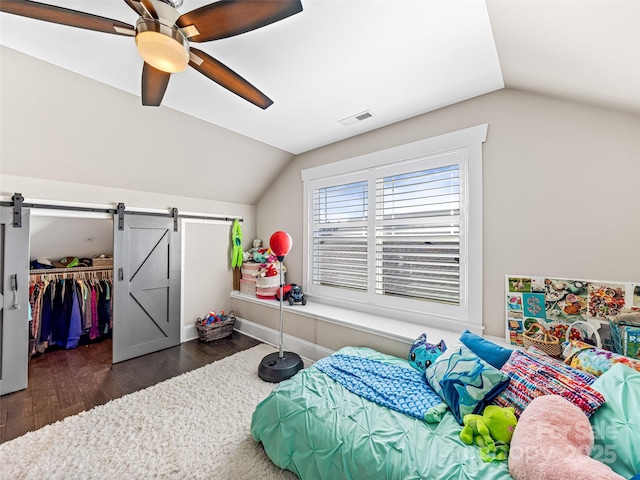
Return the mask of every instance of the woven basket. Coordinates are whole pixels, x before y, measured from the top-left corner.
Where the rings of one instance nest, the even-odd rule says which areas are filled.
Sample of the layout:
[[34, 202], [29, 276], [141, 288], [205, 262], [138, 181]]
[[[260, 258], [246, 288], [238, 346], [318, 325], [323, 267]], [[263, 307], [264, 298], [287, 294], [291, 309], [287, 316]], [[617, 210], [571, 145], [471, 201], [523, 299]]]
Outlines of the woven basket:
[[230, 312], [227, 320], [216, 323], [206, 324], [202, 324], [200, 318], [196, 322], [196, 328], [198, 332], [200, 341], [207, 342], [215, 340], [229, 336], [232, 332], [236, 321], [236, 318], [233, 312]]
[[549, 355], [555, 357], [560, 357], [562, 350], [562, 346], [558, 338], [550, 334], [545, 327], [538, 323], [533, 323], [522, 335], [523, 346], [526, 348], [533, 346], [543, 351]]
[[240, 293], [241, 293], [249, 295], [255, 295], [256, 293], [256, 285], [255, 280], [252, 281], [244, 279], [240, 279]]

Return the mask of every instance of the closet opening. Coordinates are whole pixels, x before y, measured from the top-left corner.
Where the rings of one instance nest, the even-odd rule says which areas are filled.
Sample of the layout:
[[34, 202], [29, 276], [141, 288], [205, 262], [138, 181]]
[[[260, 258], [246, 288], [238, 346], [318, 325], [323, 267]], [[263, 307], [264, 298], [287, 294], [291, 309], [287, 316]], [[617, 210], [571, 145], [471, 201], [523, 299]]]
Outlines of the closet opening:
[[[29, 244], [29, 360], [59, 350], [89, 348], [96, 343], [107, 342], [111, 346], [113, 334], [113, 215], [105, 213], [79, 212], [31, 209]], [[103, 345], [100, 355], [109, 354], [108, 362], [112, 364], [112, 349]]]

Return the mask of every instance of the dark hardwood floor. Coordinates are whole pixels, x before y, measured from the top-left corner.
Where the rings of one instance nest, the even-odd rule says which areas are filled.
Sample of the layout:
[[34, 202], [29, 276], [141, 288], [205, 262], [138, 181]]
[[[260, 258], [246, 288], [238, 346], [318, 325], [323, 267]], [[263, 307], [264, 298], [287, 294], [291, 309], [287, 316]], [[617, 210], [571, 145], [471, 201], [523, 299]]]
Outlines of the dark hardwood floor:
[[167, 379], [200, 367], [259, 344], [257, 340], [234, 331], [231, 336], [210, 342], [190, 341], [168, 349], [116, 364], [112, 364], [112, 339], [74, 349], [51, 351], [32, 358], [29, 363], [29, 387], [25, 390], [0, 397], [0, 444], [29, 432], [122, 396], [143, 389]]

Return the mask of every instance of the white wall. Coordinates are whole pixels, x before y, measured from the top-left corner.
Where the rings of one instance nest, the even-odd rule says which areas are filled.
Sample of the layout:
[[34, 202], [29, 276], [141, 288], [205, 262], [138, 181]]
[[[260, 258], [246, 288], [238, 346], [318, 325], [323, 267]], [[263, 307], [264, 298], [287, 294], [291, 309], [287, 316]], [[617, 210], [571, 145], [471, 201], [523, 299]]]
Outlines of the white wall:
[[[0, 73], [0, 153], [2, 174], [174, 195], [247, 204], [254, 204], [261, 192], [282, 167], [291, 161], [293, 154], [165, 107], [143, 107], [139, 96], [132, 95], [10, 49], [0, 45], [1, 64]], [[141, 72], [127, 72], [137, 77]]]
[[[30, 220], [30, 259], [45, 258], [56, 261], [64, 257], [91, 258], [97, 255], [105, 254], [113, 255], [113, 218], [76, 218], [38, 215], [34, 211]], [[55, 211], [45, 211], [50, 214]], [[46, 212], [39, 209], [39, 213]]]
[[504, 276], [508, 273], [625, 281], [640, 281], [640, 117], [513, 90], [501, 90], [300, 155], [280, 175], [258, 202], [256, 231], [263, 239], [278, 229], [289, 231], [295, 244], [287, 259], [287, 282], [301, 283], [302, 277], [302, 189], [300, 170], [427, 138], [482, 123], [489, 123], [488, 137], [483, 147], [483, 189], [484, 283], [471, 288], [483, 288], [483, 304], [485, 333], [496, 336], [504, 336]]
[[[288, 154], [162, 107], [150, 110], [139, 107], [140, 99], [2, 47], [0, 131], [0, 194], [20, 192], [28, 198], [113, 204], [123, 201], [128, 207], [173, 208], [244, 217], [245, 249], [255, 235], [266, 241], [274, 230], [287, 230], [295, 242], [287, 260], [287, 282], [302, 282], [302, 195], [301, 170], [488, 122], [488, 138], [484, 146], [484, 285], [484, 322], [487, 333], [502, 337], [504, 328], [503, 295], [504, 274], [510, 273], [634, 281], [640, 280], [640, 188], [640, 117], [512, 90], [498, 91], [297, 156], [287, 167]], [[204, 299], [210, 295], [209, 282], [201, 282], [202, 271], [189, 266], [184, 287], [202, 295], [194, 294], [184, 318], [186, 323], [203, 313]], [[187, 240], [195, 256], [215, 256], [220, 266], [228, 264], [227, 252], [217, 251], [205, 242]], [[254, 207], [260, 188], [253, 180], [257, 177], [268, 183], [274, 175], [275, 180]], [[224, 201], [202, 200], [213, 192]], [[249, 320], [260, 322], [260, 314]], [[154, 180], [163, 171], [162, 181]]]
[[[184, 261], [184, 278], [189, 280], [184, 283], [183, 295], [184, 313], [183, 323], [186, 339], [197, 338], [197, 332], [193, 326], [196, 318], [205, 316], [209, 311], [213, 310], [219, 313], [223, 310], [228, 313], [231, 309], [231, 302], [229, 294], [233, 289], [233, 280], [229, 272], [231, 224], [219, 222], [208, 222], [204, 223], [197, 220], [183, 220], [184, 239], [183, 243]], [[243, 242], [249, 249], [252, 238], [247, 237], [245, 233], [252, 232], [252, 227], [247, 228], [243, 221]]]

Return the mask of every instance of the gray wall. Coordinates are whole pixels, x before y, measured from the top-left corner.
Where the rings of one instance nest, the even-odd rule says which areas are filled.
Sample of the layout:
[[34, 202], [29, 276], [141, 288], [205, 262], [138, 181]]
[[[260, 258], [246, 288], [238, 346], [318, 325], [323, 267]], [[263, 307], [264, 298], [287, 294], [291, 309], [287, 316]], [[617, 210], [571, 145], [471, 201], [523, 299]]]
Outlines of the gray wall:
[[509, 274], [551, 275], [561, 277], [629, 281], [640, 281], [640, 120], [639, 116], [592, 107], [513, 90], [501, 90], [300, 155], [282, 173], [257, 204], [256, 232], [265, 239], [274, 230], [287, 230], [293, 238], [294, 246], [287, 258], [287, 282], [302, 282], [302, 193], [301, 170], [430, 137], [482, 123], [489, 123], [488, 137], [483, 149], [483, 208], [484, 274], [483, 293], [485, 333], [504, 337], [504, 275]]

